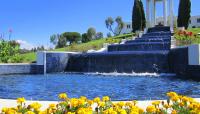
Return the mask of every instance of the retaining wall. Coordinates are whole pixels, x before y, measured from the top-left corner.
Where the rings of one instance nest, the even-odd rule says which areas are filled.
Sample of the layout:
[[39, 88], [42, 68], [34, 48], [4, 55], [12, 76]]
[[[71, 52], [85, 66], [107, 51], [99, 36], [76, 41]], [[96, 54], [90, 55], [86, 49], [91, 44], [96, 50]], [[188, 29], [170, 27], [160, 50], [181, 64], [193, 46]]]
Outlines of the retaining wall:
[[0, 73], [1, 75], [8, 74], [43, 74], [43, 65], [31, 64], [0, 64]]
[[49, 73], [64, 72], [66, 67], [67, 67], [68, 61], [71, 55], [73, 54], [77, 54], [79, 53], [71, 52], [46, 52], [46, 72]]
[[183, 48], [179, 48], [171, 49], [171, 51], [169, 53], [169, 62], [170, 72], [175, 73], [180, 76], [184, 78], [195, 78], [200, 79], [200, 65], [190, 65], [189, 62], [190, 59], [194, 58], [196, 58], [190, 55], [189, 54], [189, 48], [191, 47], [181, 47]]

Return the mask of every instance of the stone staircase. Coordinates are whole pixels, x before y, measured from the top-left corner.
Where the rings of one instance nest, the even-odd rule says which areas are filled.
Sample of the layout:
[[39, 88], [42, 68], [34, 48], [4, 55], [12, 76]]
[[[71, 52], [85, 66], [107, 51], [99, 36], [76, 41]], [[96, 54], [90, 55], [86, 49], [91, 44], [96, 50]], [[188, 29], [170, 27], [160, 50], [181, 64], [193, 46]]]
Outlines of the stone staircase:
[[135, 72], [139, 73], [144, 72], [148, 72], [165, 73], [169, 72], [168, 59], [168, 54], [171, 47], [171, 36], [170, 27], [155, 27], [153, 28], [149, 28], [147, 33], [142, 36], [141, 38], [137, 38], [134, 40], [128, 41], [123, 44], [112, 45], [108, 46], [108, 52], [104, 53], [89, 53], [72, 55], [69, 59], [66, 69], [67, 72], [107, 72], [105, 73], [111, 72], [128, 73]]

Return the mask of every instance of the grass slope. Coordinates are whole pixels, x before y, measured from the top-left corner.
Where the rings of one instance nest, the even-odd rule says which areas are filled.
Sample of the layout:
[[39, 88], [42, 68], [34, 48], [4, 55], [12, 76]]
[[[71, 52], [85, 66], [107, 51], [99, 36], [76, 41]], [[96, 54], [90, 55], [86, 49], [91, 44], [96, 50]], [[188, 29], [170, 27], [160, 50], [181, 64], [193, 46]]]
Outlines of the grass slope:
[[[118, 43], [123, 39], [128, 39], [132, 38], [134, 34], [133, 33], [129, 34], [121, 35], [117, 36], [108, 38], [104, 38], [90, 41], [90, 42], [78, 44], [72, 44], [71, 46], [63, 47], [65, 48], [60, 48], [53, 50], [50, 51], [66, 51], [81, 52], [88, 52], [86, 51], [91, 49], [95, 50], [98, 50], [102, 48], [104, 43], [110, 43], [110, 44], [114, 43]], [[23, 59], [23, 63], [28, 63], [36, 61], [36, 53], [32, 52], [31, 53], [21, 54], [21, 56]]]

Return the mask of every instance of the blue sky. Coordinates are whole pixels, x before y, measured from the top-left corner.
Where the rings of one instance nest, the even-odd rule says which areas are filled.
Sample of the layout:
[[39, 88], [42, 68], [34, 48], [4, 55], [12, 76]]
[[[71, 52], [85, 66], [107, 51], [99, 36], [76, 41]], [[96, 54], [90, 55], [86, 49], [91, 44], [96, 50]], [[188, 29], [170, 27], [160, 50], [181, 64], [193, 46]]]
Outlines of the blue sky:
[[[25, 41], [23, 42], [32, 45], [50, 45], [49, 38], [51, 34], [57, 33], [61, 33], [67, 31], [76, 31], [82, 33], [86, 32], [89, 27], [95, 27], [97, 31], [100, 31], [106, 34], [108, 31], [105, 26], [104, 20], [109, 16], [115, 17], [120, 16], [126, 21], [131, 21], [132, 9], [134, 0], [1, 0], [0, 7], [0, 33], [4, 33], [6, 37], [8, 33], [7, 31], [11, 28], [13, 30], [12, 39]], [[192, 15], [200, 15], [199, 0], [191, 0], [192, 4]], [[161, 16], [163, 12], [161, 8], [162, 4], [157, 4], [157, 16]], [[174, 7], [175, 13], [177, 16], [178, 4], [179, 0], [174, 0]], [[146, 5], [145, 0], [143, 0], [144, 6]]]

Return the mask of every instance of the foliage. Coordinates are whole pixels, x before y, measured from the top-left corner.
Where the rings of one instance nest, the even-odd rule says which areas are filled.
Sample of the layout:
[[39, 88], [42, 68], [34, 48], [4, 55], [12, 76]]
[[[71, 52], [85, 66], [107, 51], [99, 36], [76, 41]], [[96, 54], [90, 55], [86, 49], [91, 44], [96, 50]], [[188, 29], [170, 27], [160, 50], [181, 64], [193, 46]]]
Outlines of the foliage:
[[191, 1], [189, 0], [180, 0], [178, 14], [178, 20], [177, 18], [178, 27], [185, 27], [187, 29], [188, 28], [191, 15], [190, 16], [191, 10]]
[[58, 38], [58, 43], [56, 47], [57, 48], [61, 48], [66, 46], [67, 41], [65, 37], [61, 35], [59, 39]]
[[83, 33], [82, 36], [82, 43], [85, 43], [90, 41], [92, 40], [87, 37], [87, 33]]
[[96, 35], [96, 29], [92, 27], [90, 27], [87, 31], [87, 36], [90, 40], [94, 40]]
[[141, 0], [135, 0], [134, 3], [132, 14], [132, 26], [133, 32], [137, 31], [138, 30], [144, 30], [144, 29], [146, 25], [146, 21], [143, 7], [143, 4]]
[[41, 110], [42, 105], [37, 102], [33, 102], [33, 103], [27, 106], [25, 103], [26, 99], [22, 97], [17, 99], [17, 107], [9, 108], [6, 107], [2, 108], [2, 114], [14, 114], [18, 113], [23, 114], [169, 114], [167, 113], [174, 114], [199, 114], [200, 112], [200, 103], [198, 102], [194, 99], [186, 96], [178, 95], [177, 93], [173, 92], [168, 92], [167, 95], [170, 98], [166, 101], [153, 101], [151, 105], [147, 106], [145, 110], [137, 105], [137, 101], [133, 100], [134, 101], [125, 102], [119, 101], [121, 102], [112, 102], [109, 96], [105, 96], [101, 99], [100, 97], [97, 97], [91, 100], [84, 96], [82, 96], [79, 98], [69, 98], [66, 93], [62, 93], [58, 96], [60, 100], [61, 101], [56, 104], [49, 104], [48, 108], [44, 110]]
[[96, 39], [104, 38], [103, 37], [103, 33], [101, 32], [97, 32], [96, 35]]
[[19, 53], [19, 44], [14, 41], [10, 41], [0, 40], [0, 62], [6, 63], [17, 62], [21, 62], [22, 58], [20, 58]]
[[[111, 17], [109, 17], [105, 20], [106, 28], [110, 31], [115, 35], [119, 35], [121, 32], [124, 26], [124, 21], [123, 23], [122, 17], [118, 16], [115, 20], [115, 21], [114, 21], [114, 19]], [[114, 22], [115, 22], [117, 23], [117, 25], [118, 31], [114, 31], [113, 28]]]
[[78, 41], [81, 41], [81, 37], [80, 33], [76, 32], [65, 32], [60, 36], [63, 37], [67, 40], [66, 41], [70, 42], [70, 44], [74, 43], [78, 43]]
[[50, 36], [50, 42], [55, 45], [57, 45], [58, 41], [58, 40], [60, 37], [60, 35], [58, 34], [52, 34], [54, 35]]
[[115, 31], [118, 33], [116, 33], [117, 35], [121, 34], [121, 32], [124, 26], [124, 23], [121, 17], [119, 15], [115, 20], [117, 24], [117, 27], [119, 31]]

